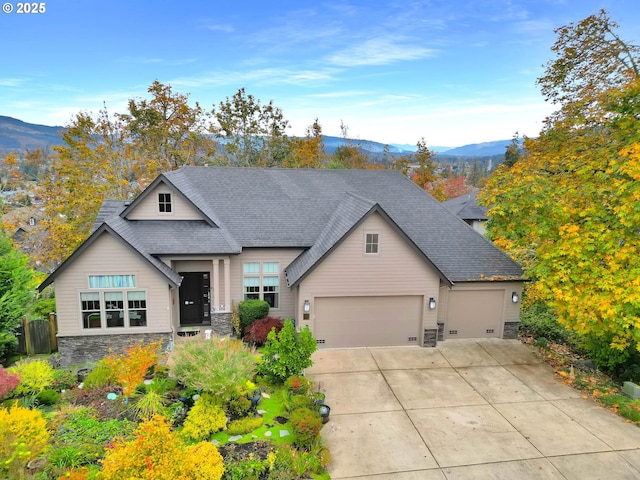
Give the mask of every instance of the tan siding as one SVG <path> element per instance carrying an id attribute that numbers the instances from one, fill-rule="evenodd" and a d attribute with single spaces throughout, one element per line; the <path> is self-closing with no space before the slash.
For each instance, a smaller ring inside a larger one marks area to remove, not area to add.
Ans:
<path id="1" fill-rule="evenodd" d="M 158 184 L 155 189 L 147 194 L 126 217 L 130 220 L 201 220 L 204 218 L 202 214 L 178 194 L 168 187 L 163 184 Z M 158 210 L 158 193 L 171 193 L 172 205 L 172 213 L 160 213 Z"/>
<path id="2" fill-rule="evenodd" d="M 284 270 L 302 251 L 302 249 L 256 248 L 244 249 L 240 255 L 231 258 L 230 269 L 231 299 L 233 303 L 237 303 L 243 300 L 244 295 L 243 288 L 243 263 L 248 262 L 279 262 L 280 270 L 280 291 L 279 308 L 270 310 L 270 315 L 284 318 L 289 317 L 295 317 L 294 297 L 294 293 L 287 285 Z"/>
<path id="3" fill-rule="evenodd" d="M 55 283 L 59 336 L 116 334 L 121 333 L 170 332 L 169 290 L 167 281 L 147 263 L 122 243 L 105 232 L 59 275 Z M 80 308 L 79 292 L 88 291 L 88 275 L 108 275 L 110 274 L 134 274 L 136 278 L 136 289 L 147 291 L 147 327 L 115 329 L 83 329 Z"/>
<path id="4" fill-rule="evenodd" d="M 308 325 L 313 329 L 313 297 L 418 295 L 423 297 L 424 313 L 422 320 L 422 327 L 435 328 L 437 311 L 428 309 L 428 299 L 433 296 L 438 303 L 439 283 L 439 276 L 426 264 L 424 260 L 380 214 L 374 214 L 366 220 L 354 231 L 302 281 L 299 291 L 299 307 L 298 318 L 302 318 L 302 304 L 306 299 L 312 302 L 311 321 L 301 321 L 300 325 Z M 379 233 L 379 254 L 365 254 L 364 249 L 366 233 Z"/>

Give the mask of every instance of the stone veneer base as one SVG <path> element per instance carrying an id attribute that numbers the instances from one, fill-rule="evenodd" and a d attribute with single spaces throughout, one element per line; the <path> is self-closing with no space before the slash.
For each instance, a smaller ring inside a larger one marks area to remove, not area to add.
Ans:
<path id="1" fill-rule="evenodd" d="M 112 334 L 110 335 L 91 335 L 67 337 L 58 337 L 58 350 L 60 354 L 60 366 L 67 366 L 89 362 L 95 362 L 103 358 L 112 352 L 121 353 L 124 348 L 137 344 L 141 339 L 145 345 L 154 342 L 158 340 L 162 340 L 162 347 L 165 348 L 173 335 L 169 332 L 167 333 Z"/>
<path id="2" fill-rule="evenodd" d="M 504 325 L 503 335 L 502 339 L 517 339 L 518 335 L 519 326 L 519 322 L 505 322 Z"/>

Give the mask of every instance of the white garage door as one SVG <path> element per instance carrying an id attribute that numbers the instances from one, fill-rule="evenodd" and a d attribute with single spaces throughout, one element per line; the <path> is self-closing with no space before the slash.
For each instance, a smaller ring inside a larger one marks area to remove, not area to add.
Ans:
<path id="1" fill-rule="evenodd" d="M 386 296 L 384 297 L 327 297 L 315 298 L 314 336 L 318 341 L 320 347 L 394 346 L 419 344 L 423 296 Z"/>
<path id="2" fill-rule="evenodd" d="M 487 291 L 449 291 L 447 318 L 444 329 L 444 338 L 486 338 L 502 336 L 502 316 L 505 292 L 501 290 Z"/>

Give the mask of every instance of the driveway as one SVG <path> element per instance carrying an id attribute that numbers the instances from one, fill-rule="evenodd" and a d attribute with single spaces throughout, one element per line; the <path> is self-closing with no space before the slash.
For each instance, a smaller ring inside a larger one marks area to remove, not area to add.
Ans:
<path id="1" fill-rule="evenodd" d="M 319 383 L 331 408 L 330 421 L 324 426 L 322 434 L 333 456 L 329 471 L 333 479 L 350 478 L 371 480 L 536 479 L 640 479 L 640 429 L 592 402 L 583 398 L 573 389 L 556 380 L 551 368 L 537 359 L 529 349 L 516 340 L 482 340 L 448 340 L 431 349 L 415 347 L 338 349 L 319 350 L 314 355 L 314 365 L 304 373 Z"/>

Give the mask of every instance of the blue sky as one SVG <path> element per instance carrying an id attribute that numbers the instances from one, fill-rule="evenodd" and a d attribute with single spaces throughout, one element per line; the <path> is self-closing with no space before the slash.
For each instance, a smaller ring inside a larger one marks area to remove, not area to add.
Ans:
<path id="1" fill-rule="evenodd" d="M 209 109 L 242 87 L 265 103 L 272 99 L 291 124 L 289 135 L 301 135 L 317 116 L 326 135 L 339 135 L 341 121 L 348 126 L 350 137 L 389 143 L 413 144 L 423 136 L 429 145 L 456 145 L 509 138 L 516 132 L 535 137 L 553 107 L 545 103 L 534 80 L 542 74 L 542 65 L 553 57 L 550 48 L 555 39 L 554 28 L 576 22 L 604 7 L 621 26 L 620 33 L 624 39 L 640 43 L 640 2 L 636 0 L 568 0 L 332 1 L 323 2 L 275 1 L 186 2 L 114 0 L 46 1 L 44 14 L 16 14 L 17 2 L 11 0 L 12 13 L 0 13 L 1 56 L 0 71 L 0 114 L 47 125 L 65 125 L 79 111 L 97 112 L 105 102 L 111 112 L 125 112 L 128 98 L 145 98 L 147 88 L 156 78 Z"/>

